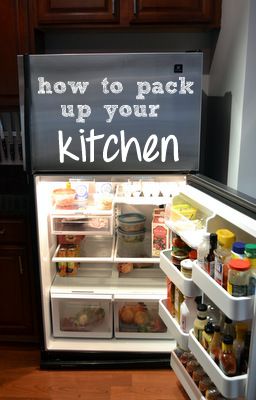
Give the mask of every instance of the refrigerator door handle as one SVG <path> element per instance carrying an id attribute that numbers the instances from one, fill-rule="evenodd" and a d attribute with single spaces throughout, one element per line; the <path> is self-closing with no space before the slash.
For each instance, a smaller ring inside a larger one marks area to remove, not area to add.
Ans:
<path id="1" fill-rule="evenodd" d="M 23 268 L 21 256 L 18 257 L 19 263 L 19 267 L 20 275 L 23 275 Z"/>

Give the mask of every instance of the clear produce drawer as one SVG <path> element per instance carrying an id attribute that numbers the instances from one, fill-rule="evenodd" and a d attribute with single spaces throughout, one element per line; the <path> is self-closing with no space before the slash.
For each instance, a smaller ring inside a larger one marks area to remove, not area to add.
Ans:
<path id="1" fill-rule="evenodd" d="M 79 234 L 92 235 L 113 235 L 113 215 L 86 215 L 82 214 L 68 215 L 63 215 L 51 215 L 51 230 L 53 234 L 70 234 L 75 235 Z"/>
<path id="2" fill-rule="evenodd" d="M 114 296 L 114 334 L 116 338 L 128 338 L 130 339 L 134 338 L 151 339 L 155 338 L 160 339 L 170 339 L 171 335 L 168 331 L 166 326 L 159 315 L 159 302 L 160 296 L 156 298 L 149 298 L 146 296 L 129 296 L 121 295 L 119 296 Z"/>
<path id="3" fill-rule="evenodd" d="M 67 294 L 51 293 L 51 299 L 52 317 L 53 335 L 54 337 L 91 338 L 112 338 L 113 334 L 113 320 L 112 297 L 111 295 L 100 295 L 76 294 L 71 293 Z"/>

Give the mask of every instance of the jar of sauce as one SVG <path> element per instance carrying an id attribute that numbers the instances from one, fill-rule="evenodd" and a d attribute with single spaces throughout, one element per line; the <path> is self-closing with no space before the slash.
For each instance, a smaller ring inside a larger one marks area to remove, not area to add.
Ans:
<path id="1" fill-rule="evenodd" d="M 181 272 L 185 277 L 191 279 L 192 277 L 192 273 L 193 261 L 190 259 L 185 259 L 180 262 Z"/>

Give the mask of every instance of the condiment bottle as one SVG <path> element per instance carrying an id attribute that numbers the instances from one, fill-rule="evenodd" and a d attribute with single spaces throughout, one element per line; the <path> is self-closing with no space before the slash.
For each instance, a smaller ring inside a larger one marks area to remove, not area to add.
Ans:
<path id="1" fill-rule="evenodd" d="M 235 337 L 235 328 L 232 320 L 226 316 L 225 317 L 223 331 L 223 336 L 229 335 L 232 336 L 233 340 Z"/>
<path id="2" fill-rule="evenodd" d="M 188 258 L 189 251 L 190 249 L 184 241 L 177 235 L 173 235 L 172 239 L 172 243 L 171 260 L 174 265 L 179 269 L 180 269 L 180 262 L 185 259 Z"/>
<path id="3" fill-rule="evenodd" d="M 245 247 L 245 257 L 247 257 L 250 263 L 249 280 L 248 291 L 248 295 L 255 295 L 256 291 L 256 244 L 246 244 Z"/>
<path id="4" fill-rule="evenodd" d="M 181 349 L 177 343 L 177 346 L 174 350 L 175 353 L 178 358 L 180 359 L 180 358 L 184 352 L 184 350 L 182 348 Z"/>
<path id="5" fill-rule="evenodd" d="M 209 252 L 206 258 L 206 272 L 213 278 L 214 278 L 215 262 L 215 255 L 214 253 L 217 247 L 217 234 L 215 233 L 210 233 L 210 247 Z"/>
<path id="6" fill-rule="evenodd" d="M 217 389 L 216 387 L 212 388 L 211 388 L 206 391 L 205 396 L 206 400 L 218 400 L 220 395 L 220 393 Z"/>
<path id="7" fill-rule="evenodd" d="M 235 376 L 237 371 L 237 365 L 235 356 L 233 350 L 233 337 L 229 335 L 225 335 L 222 342 L 222 347 L 219 360 L 219 365 L 224 374 L 230 377 Z"/>
<path id="8" fill-rule="evenodd" d="M 203 377 L 199 382 L 199 389 L 201 392 L 204 397 L 205 395 L 207 390 L 209 390 L 209 389 L 214 387 L 214 385 L 210 378 L 207 376 Z"/>
<path id="9" fill-rule="evenodd" d="M 202 303 L 197 305 L 197 317 L 194 322 L 194 334 L 198 341 L 202 344 L 202 336 L 205 326 L 207 322 L 207 305 Z"/>
<path id="10" fill-rule="evenodd" d="M 173 317 L 175 317 L 175 309 L 174 305 L 175 301 L 175 286 L 173 282 L 167 277 L 166 279 L 167 289 L 167 304 L 166 302 L 167 308 L 168 310 Z"/>
<path id="11" fill-rule="evenodd" d="M 199 367 L 194 370 L 192 376 L 193 379 L 196 385 L 199 386 L 200 379 L 201 381 L 203 378 L 207 376 L 204 370 L 200 365 Z"/>
<path id="12" fill-rule="evenodd" d="M 231 254 L 231 258 L 234 259 L 241 259 L 245 258 L 245 253 L 244 255 L 245 247 L 245 243 L 241 242 L 234 242 L 232 246 Z"/>
<path id="13" fill-rule="evenodd" d="M 236 258 L 238 259 L 231 259 L 228 264 L 229 268 L 228 269 L 228 276 L 227 289 L 228 293 L 235 297 L 240 297 L 247 296 L 248 291 L 249 279 L 249 274 L 250 264 L 249 260 L 245 259 L 240 259 Z"/>
<path id="14" fill-rule="evenodd" d="M 235 240 L 235 236 L 234 233 L 227 229 L 220 229 L 216 231 L 218 239 L 218 244 L 217 248 L 214 253 L 215 255 L 215 261 L 214 278 L 220 285 L 226 289 L 227 286 L 228 262 L 231 257 L 231 249 L 232 245 Z"/>
<path id="15" fill-rule="evenodd" d="M 212 323 L 208 321 L 206 325 L 205 326 L 204 330 L 202 334 L 202 344 L 205 349 L 205 350 L 209 352 L 209 348 L 214 335 L 214 327 Z"/>
<path id="16" fill-rule="evenodd" d="M 183 303 L 184 297 L 180 290 L 179 290 L 176 285 L 175 290 L 175 300 L 174 304 L 175 312 L 175 317 L 179 324 L 180 320 L 180 308 L 182 301 Z"/>
<path id="17" fill-rule="evenodd" d="M 197 260 L 198 266 L 204 270 L 206 270 L 207 263 L 206 260 L 210 250 L 210 234 L 208 233 L 204 233 L 202 237 L 202 240 L 197 249 Z"/>
<path id="18" fill-rule="evenodd" d="M 184 299 L 180 307 L 180 326 L 183 331 L 183 332 L 188 333 L 190 329 L 194 328 L 193 327 L 194 322 L 197 315 L 197 305 L 194 298 L 190 297 L 184 296 Z"/>
<path id="19" fill-rule="evenodd" d="M 245 336 L 248 329 L 248 325 L 247 324 L 243 322 L 240 322 L 235 325 L 236 335 L 236 337 L 233 343 L 233 349 L 237 364 L 237 373 L 240 374 L 241 372 L 241 359 L 245 344 Z"/>
<path id="20" fill-rule="evenodd" d="M 220 326 L 219 325 L 215 325 L 214 328 L 214 334 L 211 342 L 209 346 L 209 353 L 212 359 L 218 364 L 219 362 L 219 357 L 221 349 L 222 337 L 220 330 Z"/>
<path id="21" fill-rule="evenodd" d="M 180 356 L 180 360 L 183 366 L 186 368 L 186 366 L 188 362 L 189 361 L 196 358 L 194 356 L 191 352 L 186 352 L 186 351 Z"/>
<path id="22" fill-rule="evenodd" d="M 193 360 L 189 360 L 186 365 L 186 369 L 190 376 L 194 375 L 193 374 L 193 371 L 201 365 L 197 362 L 199 361 Z"/>

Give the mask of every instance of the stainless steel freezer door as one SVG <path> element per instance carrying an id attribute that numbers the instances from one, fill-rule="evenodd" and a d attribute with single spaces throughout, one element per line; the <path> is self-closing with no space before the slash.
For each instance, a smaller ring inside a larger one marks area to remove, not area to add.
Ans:
<path id="1" fill-rule="evenodd" d="M 202 53 L 124 53 L 61 55 L 37 55 L 25 56 L 24 61 L 26 95 L 25 100 L 25 109 L 27 110 L 26 133 L 29 137 L 29 141 L 32 172 L 72 172 L 76 171 L 93 172 L 133 171 L 156 172 L 166 171 L 170 172 L 195 171 L 199 169 L 200 130 L 201 120 Z"/>

